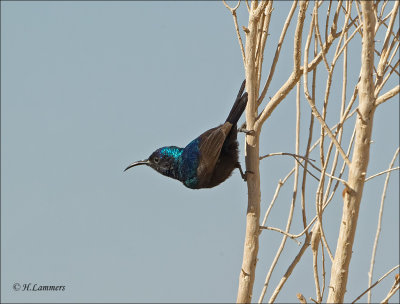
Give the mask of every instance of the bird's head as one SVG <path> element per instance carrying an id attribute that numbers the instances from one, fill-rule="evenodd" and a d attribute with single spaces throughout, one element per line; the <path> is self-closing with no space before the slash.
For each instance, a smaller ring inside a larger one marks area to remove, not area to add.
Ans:
<path id="1" fill-rule="evenodd" d="M 125 171 L 135 166 L 142 165 L 146 165 L 152 168 L 161 174 L 166 175 L 171 177 L 175 177 L 176 173 L 176 166 L 179 158 L 182 153 L 183 149 L 173 146 L 169 146 L 171 147 L 166 147 L 160 148 L 153 152 L 148 159 L 137 161 L 129 165 L 124 171 Z"/>

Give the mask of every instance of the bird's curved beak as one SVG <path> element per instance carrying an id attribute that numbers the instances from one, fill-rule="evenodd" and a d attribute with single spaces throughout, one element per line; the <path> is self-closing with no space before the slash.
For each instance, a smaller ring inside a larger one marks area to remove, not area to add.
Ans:
<path id="1" fill-rule="evenodd" d="M 129 169 L 135 166 L 142 165 L 147 165 L 151 162 L 147 159 L 146 160 L 138 161 L 135 162 L 129 165 L 124 171 L 124 172 Z"/>

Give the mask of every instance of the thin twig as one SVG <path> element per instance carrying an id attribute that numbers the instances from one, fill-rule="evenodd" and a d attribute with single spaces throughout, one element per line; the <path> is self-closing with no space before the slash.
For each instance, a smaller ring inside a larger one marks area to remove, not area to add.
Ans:
<path id="1" fill-rule="evenodd" d="M 289 232 L 291 225 L 293 217 L 294 210 L 297 194 L 298 180 L 299 172 L 299 168 L 298 161 L 296 160 L 294 169 L 295 173 L 294 179 L 293 188 L 292 200 L 290 208 L 287 222 L 286 227 L 286 232 Z M 266 292 L 270 278 L 274 269 L 283 250 L 286 242 L 287 237 L 288 236 L 284 235 L 281 242 L 280 246 L 270 267 L 269 271 L 266 277 L 265 282 L 261 294 L 259 298 L 259 303 L 262 302 Z M 295 149 L 297 154 L 299 153 L 299 137 L 300 131 L 299 120 L 298 116 L 296 127 L 296 145 Z M 270 300 L 269 302 L 274 302 Z"/>
<path id="2" fill-rule="evenodd" d="M 394 168 L 388 169 L 378 173 L 369 177 L 365 179 L 365 182 L 373 178 L 384 174 L 395 170 L 399 170 L 400 168 L 400 167 L 396 167 Z"/>
<path id="3" fill-rule="evenodd" d="M 307 304 L 307 302 L 304 296 L 300 293 L 299 293 L 295 296 L 300 300 L 298 301 L 302 304 Z"/>
<path id="4" fill-rule="evenodd" d="M 246 0 L 246 4 L 248 11 L 249 13 L 251 9 L 249 4 L 248 1 L 249 0 Z"/>
<path id="5" fill-rule="evenodd" d="M 310 100 L 312 99 L 310 97 L 307 91 L 306 97 L 307 95 L 307 100 L 309 100 L 310 106 L 312 110 L 314 115 L 319 121 L 327 133 L 327 134 L 331 139 L 334 144 L 344 160 L 347 164 L 349 166 L 352 164 L 344 152 L 342 148 L 330 130 L 330 129 L 326 123 L 321 116 L 321 115 L 316 108 L 315 105 L 312 104 Z"/>
<path id="6" fill-rule="evenodd" d="M 334 179 L 340 182 L 345 186 L 348 188 L 350 188 L 349 183 L 348 185 L 347 181 L 344 180 L 329 174 L 325 172 L 325 176 L 326 175 L 330 178 Z"/>
<path id="7" fill-rule="evenodd" d="M 295 0 L 292 5 L 291 9 L 287 17 L 283 28 L 276 48 L 274 57 L 272 61 L 272 65 L 269 72 L 267 80 L 265 84 L 262 92 L 257 102 L 259 106 L 263 100 L 264 99 L 267 92 L 275 70 L 276 65 L 279 59 L 279 56 L 284 39 L 285 39 L 286 33 L 291 21 L 297 6 L 297 0 Z"/>
<path id="8" fill-rule="evenodd" d="M 347 154 L 349 157 L 355 138 L 355 129 L 354 127 L 353 131 L 348 147 Z M 331 194 L 329 198 L 324 202 L 324 206 L 330 203 L 331 199 L 332 200 L 339 183 L 339 181 L 337 181 Z M 343 163 L 341 170 L 339 174 L 339 178 L 342 176 L 346 167 L 346 165 L 347 164 Z"/>
<path id="9" fill-rule="evenodd" d="M 400 61 L 400 58 L 394 65 L 392 69 L 390 71 L 386 76 L 379 86 L 376 86 L 376 88 L 374 94 L 376 96 L 377 96 L 384 86 L 387 81 L 391 76 L 396 69 L 399 65 Z"/>
<path id="10" fill-rule="evenodd" d="M 359 6 L 359 2 L 357 1 L 355 1 L 356 5 L 356 9 L 358 14 L 358 18 L 360 21 L 360 23 L 362 19 L 363 21 L 362 14 L 361 10 Z"/>
<path id="11" fill-rule="evenodd" d="M 344 185 L 349 188 L 351 188 L 350 187 L 346 181 L 344 180 L 327 173 L 320 169 L 315 165 L 313 163 L 309 162 L 310 165 L 315 169 L 321 173 L 323 172 L 324 175 L 328 176 L 328 177 L 339 181 Z M 266 155 L 262 158 L 266 157 L 271 156 L 276 153 L 272 153 L 270 154 Z M 293 155 L 291 156 L 305 158 L 297 155 Z M 277 153 L 277 155 L 282 155 L 278 153 Z M 318 180 L 321 180 L 317 178 L 315 178 Z M 311 174 L 312 173 L 309 173 L 313 176 L 315 176 Z M 313 161 L 315 160 L 309 159 Z M 290 156 L 290 153 L 286 153 L 289 154 Z"/>
<path id="12" fill-rule="evenodd" d="M 387 171 L 387 173 L 382 194 L 381 199 L 380 208 L 378 217 L 378 221 L 375 239 L 371 257 L 370 267 L 369 274 L 368 272 L 369 279 L 368 286 L 371 286 L 374 266 L 375 262 L 375 257 L 379 239 L 381 228 L 382 222 L 382 218 L 384 206 L 385 197 L 386 197 L 387 188 L 389 180 L 391 174 L 391 170 L 397 157 L 399 153 L 399 148 L 398 148 L 395 153 L 389 166 L 389 170 L 385 170 Z M 370 303 L 371 297 L 371 291 L 369 291 L 368 294 L 368 303 Z M 369 178 L 372 178 L 379 175 L 384 173 L 379 173 Z"/>
<path id="13" fill-rule="evenodd" d="M 235 7 L 232 8 L 230 7 L 229 6 L 225 1 L 226 0 L 222 0 L 224 5 L 225 5 L 225 7 L 231 11 L 232 13 L 232 11 L 236 11 L 238 8 L 240 4 L 241 0 L 238 0 L 238 2 Z"/>
<path id="14" fill-rule="evenodd" d="M 225 0 L 223 0 L 223 3 L 228 10 L 230 10 L 231 14 L 232 14 L 236 31 L 237 36 L 241 51 L 244 65 L 245 65 L 246 58 L 243 43 L 241 37 L 237 20 L 236 10 L 237 10 L 239 6 L 241 1 L 239 0 L 236 6 L 232 8 L 227 4 Z"/>
<path id="15" fill-rule="evenodd" d="M 311 172 L 308 170 L 309 169 L 305 167 L 307 166 L 303 165 L 298 159 L 298 163 L 303 167 L 305 173 L 307 173 L 313 177 L 313 178 L 319 182 L 321 180 Z M 307 162 L 306 163 L 307 165 Z"/>
<path id="16" fill-rule="evenodd" d="M 317 216 L 315 216 L 311 221 L 304 229 L 303 231 L 298 234 L 293 234 L 287 233 L 284 231 L 278 228 L 270 227 L 259 227 L 262 229 L 266 229 L 276 231 L 280 233 L 285 234 L 289 237 L 294 239 L 299 237 L 301 236 L 308 231 L 309 227 L 314 223 L 317 218 Z M 347 152 L 347 155 L 350 155 L 351 150 L 355 137 L 355 130 L 353 130 L 353 132 Z M 322 211 L 323 210 L 324 210 L 333 198 L 333 192 L 332 194 L 328 200 L 324 203 Z M 281 182 L 280 180 L 277 189 L 275 193 L 273 202 L 274 202 L 277 196 L 278 188 L 281 189 L 280 188 L 283 184 L 282 180 Z M 343 163 L 341 171 L 339 175 L 340 177 L 343 173 L 345 168 L 346 163 Z M 294 172 L 293 168 L 285 178 L 284 181 L 286 181 L 289 176 Z M 316 146 L 317 143 L 318 145 L 319 140 L 317 140 L 315 144 L 310 149 L 311 152 Z M 265 220 L 262 225 L 263 226 L 265 225 L 266 219 L 265 217 Z M 335 188 L 338 187 L 336 183 Z M 268 207 L 269 211 L 271 207 L 271 204 L 269 209 Z"/>
<path id="17" fill-rule="evenodd" d="M 345 114 L 345 108 L 347 88 L 347 46 L 345 46 L 343 53 L 343 60 L 342 83 L 342 96 L 340 112 L 340 121 L 342 121 Z M 338 162 L 339 153 L 336 149 L 330 175 L 334 176 Z M 326 188 L 324 197 L 323 202 L 325 204 L 328 198 L 333 181 L 333 179 L 329 178 L 328 184 Z M 336 131 L 335 135 L 338 139 L 338 143 L 342 144 L 343 129 L 341 125 Z M 345 22 L 343 26 L 346 26 L 347 22 L 348 22 L 351 9 L 352 2 L 346 2 L 347 12 L 345 18 Z M 347 40 L 348 33 L 346 31 L 343 36 L 343 39 Z M 332 142 L 329 147 L 328 158 L 331 152 L 332 146 Z M 336 192 L 337 186 L 332 189 L 332 196 Z M 322 250 L 322 255 L 324 252 Z M 322 278 L 325 279 L 325 277 Z"/>
<path id="18" fill-rule="evenodd" d="M 396 284 L 397 286 L 400 282 L 400 276 L 398 273 L 395 275 L 395 279 L 393 284 L 390 290 L 391 291 L 396 288 Z"/>
<path id="19" fill-rule="evenodd" d="M 325 54 L 321 37 L 319 29 L 318 16 L 318 5 L 315 1 L 314 12 L 315 16 L 314 20 L 315 24 L 314 23 L 315 29 L 315 33 L 317 37 L 318 42 L 319 42 L 322 53 L 323 60 L 325 64 L 327 71 L 331 70 L 330 69 L 328 62 L 326 58 L 326 54 Z"/>
<path id="20" fill-rule="evenodd" d="M 400 265 L 397 265 L 391 269 L 380 278 L 373 284 L 361 294 L 354 300 L 353 299 L 352 304 L 356 302 L 357 301 L 370 290 L 373 288 L 385 278 L 392 272 L 398 268 L 400 267 Z"/>
<path id="21" fill-rule="evenodd" d="M 381 7 L 380 18 L 381 18 L 384 12 L 384 10 L 388 2 L 388 0 L 385 0 Z"/>
<path id="22" fill-rule="evenodd" d="M 399 41 L 398 43 L 397 41 L 395 48 L 394 46 L 394 50 L 392 46 L 391 45 L 391 49 L 393 49 L 392 55 L 391 55 L 389 59 L 386 67 L 384 73 L 386 73 L 389 68 L 392 68 L 393 70 L 393 66 L 391 64 L 393 60 L 397 53 L 398 49 L 400 45 Z M 399 29 L 396 35 L 396 37 L 399 37 L 400 35 L 400 29 Z M 400 76 L 399 71 L 398 73 L 395 69 L 395 73 Z M 393 39 L 392 44 L 396 43 L 395 42 L 395 39 Z"/>
<path id="23" fill-rule="evenodd" d="M 312 236 L 311 241 L 311 246 L 313 257 L 313 269 L 315 285 L 317 298 L 317 302 L 320 303 L 322 300 L 321 291 L 319 282 L 318 267 L 318 252 L 319 244 L 321 240 L 321 235 L 319 227 L 319 223 L 317 223 L 314 227 Z"/>
<path id="24" fill-rule="evenodd" d="M 386 297 L 380 302 L 383 304 L 387 304 L 390 298 L 399 290 L 400 286 L 398 283 L 397 285 L 394 289 L 390 291 Z"/>
<path id="25" fill-rule="evenodd" d="M 302 166 L 305 170 L 307 172 L 313 177 L 317 180 L 319 181 L 319 179 L 308 170 L 297 158 L 301 158 L 305 160 L 306 161 L 306 165 L 309 161 L 315 161 L 315 160 L 307 158 L 307 157 L 295 154 L 283 152 L 279 152 L 275 153 L 270 153 L 261 157 L 260 156 L 260 160 L 272 156 L 277 156 L 277 155 L 281 156 L 286 155 L 294 157 L 297 162 L 298 162 L 300 166 Z M 319 170 L 318 167 L 314 167 L 318 170 Z"/>
<path id="26" fill-rule="evenodd" d="M 255 130 L 259 130 L 267 118 L 271 115 L 274 110 L 280 103 L 289 93 L 292 90 L 294 86 L 299 80 L 305 68 L 301 66 L 299 70 L 294 70 L 287 80 L 281 87 L 273 96 L 264 109 L 258 116 L 254 128 Z M 334 32 L 329 35 L 327 42 L 324 46 L 324 51 L 327 53 L 333 42 L 336 38 L 340 36 L 342 32 Z M 309 63 L 308 67 L 308 71 L 312 71 L 318 66 L 322 59 L 321 50 L 318 55 Z M 298 51 L 297 54 L 301 54 Z M 346 30 L 348 30 L 349 26 Z M 331 30 L 332 33 L 332 27 Z"/>
<path id="27" fill-rule="evenodd" d="M 389 46 L 389 42 L 398 11 L 399 6 L 399 2 L 397 1 L 396 1 L 390 14 L 391 18 L 386 33 L 384 41 L 381 52 L 381 56 L 378 64 L 377 73 L 377 82 L 376 86 L 379 86 L 381 81 L 384 74 L 385 67 L 390 51 L 391 50 L 387 47 Z"/>
<path id="28" fill-rule="evenodd" d="M 326 42 L 328 38 L 328 27 L 330 15 L 331 8 L 332 4 L 332 0 L 329 1 L 329 6 L 328 6 L 326 19 L 325 26 L 325 38 L 324 36 L 325 42 Z"/>
<path id="29" fill-rule="evenodd" d="M 301 248 L 299 252 L 294 259 L 281 279 L 279 283 L 275 289 L 268 302 L 269 303 L 273 303 L 286 282 L 288 278 L 289 278 L 295 267 L 298 263 L 306 250 L 310 244 L 310 240 L 312 235 L 312 233 L 311 233 L 307 235 L 303 245 Z"/>
<path id="30" fill-rule="evenodd" d="M 325 263 L 325 259 L 324 250 L 321 250 L 322 258 L 322 285 L 323 285 L 321 297 L 323 298 L 325 289 L 326 282 L 325 284 L 326 278 Z M 323 246 L 322 241 L 321 239 L 321 247 Z"/>
<path id="31" fill-rule="evenodd" d="M 262 229 L 266 229 L 275 231 L 284 234 L 293 239 L 300 237 L 305 233 L 306 233 L 312 224 L 316 221 L 317 217 L 316 215 L 304 229 L 303 231 L 297 234 L 286 233 L 286 232 L 278 228 L 272 227 L 259 227 Z M 354 142 L 355 136 L 355 130 L 354 128 L 353 133 L 348 147 L 347 154 L 348 155 L 350 155 L 353 142 Z M 324 203 L 322 210 L 324 210 L 331 201 L 334 193 L 332 193 L 332 194 L 328 200 Z M 342 176 L 343 173 L 346 166 L 346 165 L 347 164 L 343 163 L 339 176 Z M 310 150 L 311 152 L 316 146 L 316 145 L 319 141 L 318 139 L 316 142 Z M 286 179 L 294 172 L 293 168 L 288 175 L 287 174 Z M 276 199 L 277 194 L 277 192 L 275 197 L 274 195 L 274 199 Z M 264 221 L 262 226 L 266 225 L 265 224 L 265 221 Z M 336 190 L 337 184 L 334 187 Z M 279 185 L 278 184 L 280 190 L 280 183 Z"/>
<path id="32" fill-rule="evenodd" d="M 322 193 L 324 188 L 325 180 L 325 176 L 326 170 L 329 160 L 330 153 L 332 148 L 332 141 L 325 160 L 324 149 L 324 138 L 325 134 L 323 125 L 321 126 L 320 145 L 320 160 L 322 168 L 320 181 L 316 193 L 316 198 L 315 202 L 316 212 L 318 219 L 318 229 L 324 245 L 325 246 L 332 261 L 333 261 L 333 256 L 327 242 L 323 227 L 322 218 L 322 208 L 323 200 Z M 335 61 L 331 62 L 330 68 L 326 60 L 326 63 L 328 74 L 327 83 L 325 92 L 324 99 L 322 115 L 322 120 L 326 121 L 326 113 L 332 80 L 333 71 L 335 66 Z M 319 33 L 317 33 L 318 22 L 316 21 L 314 25 L 316 38 L 314 38 L 314 48 L 316 49 L 318 37 Z M 318 7 L 316 4 L 314 11 L 314 22 L 318 17 Z M 313 105 L 315 106 L 315 91 L 313 91 L 312 96 L 309 101 Z M 308 54 L 308 48 L 309 44 L 307 39 L 307 43 L 305 49 L 305 54 L 309 55 Z M 338 45 L 340 45 L 343 36 L 346 32 L 342 32 Z M 344 23 L 347 24 L 348 20 L 347 18 Z M 338 4 L 338 10 L 341 4 Z M 334 19 L 337 17 L 336 14 Z"/>
<path id="33" fill-rule="evenodd" d="M 257 63 L 257 92 L 259 92 L 261 79 L 264 54 L 265 47 L 268 35 L 269 35 L 269 28 L 273 7 L 272 8 L 273 2 L 274 1 L 270 0 L 265 10 L 265 12 L 263 24 L 262 31 L 260 35 L 260 40 L 258 44 L 257 45 L 256 57 Z"/>
<path id="34" fill-rule="evenodd" d="M 266 212 L 262 223 L 261 226 L 265 226 L 265 224 L 269 215 L 269 214 L 272 209 L 273 205 L 274 205 L 279 193 L 280 189 L 283 185 L 284 183 L 287 179 L 294 171 L 293 169 L 286 177 L 287 178 L 283 180 L 285 181 L 279 180 L 279 181 L 273 197 L 271 202 Z"/>
<path id="35" fill-rule="evenodd" d="M 265 230 L 269 230 L 279 232 L 295 241 L 298 244 L 296 245 L 301 245 L 301 242 L 297 240 L 296 239 L 293 235 L 282 230 L 278 228 L 266 226 L 260 226 L 260 229 Z"/>
<path id="36" fill-rule="evenodd" d="M 385 299 L 380 302 L 385 304 L 389 302 L 387 301 L 399 290 L 400 284 L 400 278 L 399 274 L 396 274 L 395 277 L 394 283 L 389 291 L 387 297 L 386 295 Z"/>
<path id="37" fill-rule="evenodd" d="M 301 59 L 301 47 L 302 37 L 305 15 L 308 5 L 308 1 L 303 1 L 305 2 L 301 2 L 298 17 L 297 24 L 294 36 L 294 51 L 293 70 L 287 81 L 281 87 L 265 107 L 261 114 L 258 116 L 254 125 L 254 129 L 256 132 L 261 129 L 262 126 L 265 121 L 284 98 L 293 88 L 300 78 L 301 74 L 301 69 L 300 65 Z"/>
<path id="38" fill-rule="evenodd" d="M 335 60 L 340 56 L 342 52 L 348 44 L 354 37 L 355 35 L 362 26 L 362 24 L 360 24 L 353 32 L 349 37 L 350 38 L 346 39 L 344 44 L 340 50 L 339 50 L 335 56 L 334 60 Z"/>
<path id="39" fill-rule="evenodd" d="M 304 65 L 303 63 L 304 69 L 303 75 L 304 77 L 304 92 L 307 100 L 310 105 L 311 108 L 314 115 L 319 121 L 335 145 L 340 154 L 347 164 L 349 167 L 351 163 L 350 161 L 339 144 L 327 125 L 325 121 L 321 116 L 321 115 L 318 111 L 309 93 L 308 88 L 308 49 L 311 41 L 311 37 L 313 28 L 314 13 L 312 22 L 310 26 L 310 31 L 306 44 L 304 58 Z"/>
<path id="40" fill-rule="evenodd" d="M 268 157 L 273 156 L 277 156 L 277 155 L 281 156 L 285 155 L 294 157 L 295 158 L 299 158 L 303 159 L 307 161 L 316 161 L 313 159 L 311 159 L 305 156 L 300 156 L 302 155 L 295 154 L 284 152 L 278 152 L 274 153 L 270 153 L 260 157 L 260 161 L 261 160 Z"/>
<path id="41" fill-rule="evenodd" d="M 397 86 L 393 88 L 387 92 L 380 96 L 376 99 L 375 104 L 377 106 L 383 103 L 393 97 L 400 93 L 400 85 L 397 85 Z"/>
<path id="42" fill-rule="evenodd" d="M 291 234 L 284 231 L 278 228 L 265 226 L 266 221 L 269 214 L 277 198 L 279 192 L 281 188 L 292 174 L 294 173 L 294 167 L 285 177 L 283 180 L 279 180 L 274 196 L 271 202 L 265 215 L 264 220 L 260 228 L 261 229 L 266 229 L 275 231 L 286 235 L 291 238 L 296 238 L 300 237 L 305 234 L 318 217 L 316 216 L 307 224 L 303 231 L 297 234 Z M 351 107 L 349 105 L 343 116 L 342 121 L 338 124 L 332 127 L 332 131 L 342 126 L 345 121 L 354 115 L 356 113 L 355 109 L 351 114 L 347 114 Z M 352 146 L 355 138 L 355 129 L 352 134 L 346 155 L 348 156 L 350 155 Z M 307 149 L 307 153 L 313 151 L 315 147 L 320 143 L 320 137 L 311 147 Z M 334 193 L 328 199 L 323 206 L 323 211 L 331 201 Z M 343 163 L 339 176 L 339 178 L 342 176 L 346 167 L 346 163 Z M 356 95 L 357 90 L 356 88 L 353 94 L 352 101 L 356 100 L 355 99 L 354 95 Z M 335 190 L 338 185 L 338 181 L 334 188 Z M 319 167 L 315 167 L 316 169 L 320 171 Z M 310 161 L 305 164 L 312 164 Z M 312 130 L 311 124 L 309 129 Z M 311 141 L 310 137 L 309 139 L 310 143 Z"/>

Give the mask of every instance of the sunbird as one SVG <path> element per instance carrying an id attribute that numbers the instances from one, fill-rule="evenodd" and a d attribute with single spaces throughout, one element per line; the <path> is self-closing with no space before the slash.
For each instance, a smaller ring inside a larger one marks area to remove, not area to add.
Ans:
<path id="1" fill-rule="evenodd" d="M 238 160 L 239 154 L 237 136 L 238 131 L 237 127 L 237 123 L 246 107 L 248 99 L 248 92 L 244 93 L 246 81 L 244 80 L 238 93 L 237 97 L 225 122 L 217 127 L 208 130 L 189 143 L 186 147 L 182 148 L 174 146 L 168 146 L 160 148 L 153 152 L 147 159 L 135 162 L 129 165 L 124 171 L 136 166 L 142 165 L 146 165 L 166 176 L 180 181 L 187 187 L 192 189 L 211 188 L 216 186 L 223 182 L 230 177 L 234 169 L 238 168 L 243 179 L 246 181 L 246 174 L 250 172 L 244 173 Z"/>

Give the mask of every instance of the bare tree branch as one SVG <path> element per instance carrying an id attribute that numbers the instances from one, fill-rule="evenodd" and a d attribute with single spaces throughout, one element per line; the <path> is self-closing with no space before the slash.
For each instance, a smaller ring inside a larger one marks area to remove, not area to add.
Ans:
<path id="1" fill-rule="evenodd" d="M 307 304 L 307 302 L 303 295 L 300 293 L 299 293 L 296 295 L 299 300 L 301 304 Z"/>
<path id="2" fill-rule="evenodd" d="M 318 223 L 314 226 L 316 227 L 315 231 L 312 236 L 311 241 L 311 246 L 313 257 L 313 268 L 315 285 L 317 298 L 317 302 L 320 303 L 322 300 L 321 290 L 320 288 L 318 270 L 318 252 L 319 244 L 321 240 L 321 235 L 319 227 L 319 223 Z"/>
<path id="3" fill-rule="evenodd" d="M 375 19 L 372 6 L 372 2 L 366 1 L 361 2 L 362 7 L 363 25 L 363 38 L 361 68 L 361 75 L 359 99 L 359 104 L 358 108 L 362 115 L 357 118 L 356 125 L 356 138 L 354 150 L 348 180 L 349 185 L 355 191 L 344 196 L 344 200 L 341 224 L 334 261 L 331 270 L 330 290 L 329 291 L 327 302 L 343 302 L 346 289 L 349 267 L 360 205 L 363 190 L 366 171 L 368 166 L 371 137 L 375 105 L 373 73 L 374 65 L 375 34 L 374 30 L 375 26 Z"/>
<path id="4" fill-rule="evenodd" d="M 256 130 L 254 127 L 257 115 L 257 104 L 258 88 L 256 59 L 257 39 L 257 30 L 259 26 L 259 20 L 266 7 L 269 2 L 265 1 L 259 3 L 253 0 L 249 14 L 248 33 L 246 37 L 246 47 L 245 51 L 246 55 L 245 67 L 246 75 L 246 89 L 248 93 L 248 100 L 246 110 L 246 124 L 248 129 L 256 131 L 252 136 L 246 136 L 245 154 L 246 170 L 253 172 L 247 177 L 248 199 L 248 205 L 246 217 L 246 230 L 242 266 L 239 277 L 239 284 L 237 298 L 237 303 L 247 303 L 251 302 L 253 289 L 259 244 L 259 234 L 260 202 L 261 198 L 260 183 L 259 156 L 259 136 L 261 129 Z"/>
<path id="5" fill-rule="evenodd" d="M 400 286 L 398 283 L 397 286 L 389 292 L 387 296 L 380 302 L 383 304 L 387 304 L 390 298 L 399 290 Z"/>
<path id="6" fill-rule="evenodd" d="M 369 277 L 368 286 L 371 287 L 372 280 L 373 274 L 373 270 L 375 262 L 375 257 L 379 239 L 380 233 L 381 231 L 382 219 L 384 204 L 388 184 L 391 173 L 392 172 L 388 171 L 386 177 L 382 194 L 379 213 L 378 218 L 378 222 L 374 244 L 371 257 L 370 268 L 368 275 Z M 394 163 L 399 153 L 399 148 L 398 148 L 395 153 L 389 166 L 389 171 L 393 168 Z M 368 294 L 368 303 L 370 303 L 371 299 L 371 291 L 369 291 Z M 377 176 L 379 175 L 374 175 Z"/>
<path id="7" fill-rule="evenodd" d="M 294 67 L 291 75 L 284 85 L 282 86 L 266 106 L 263 111 L 257 119 L 254 126 L 256 130 L 261 130 L 262 125 L 272 112 L 295 85 L 299 79 L 301 75 L 300 67 L 301 51 L 301 45 L 303 28 L 306 9 L 307 11 L 308 1 L 301 1 L 295 33 L 294 44 Z"/>
<path id="8" fill-rule="evenodd" d="M 310 244 L 310 240 L 312 235 L 312 233 L 311 233 L 307 235 L 303 245 L 298 253 L 290 265 L 272 294 L 268 302 L 269 303 L 273 303 L 289 277 L 300 260 L 306 250 Z M 261 303 L 261 301 L 258 302 Z"/>
<path id="9" fill-rule="evenodd" d="M 391 273 L 395 270 L 399 268 L 400 266 L 399 264 L 391 269 L 380 278 L 373 284 L 361 294 L 354 300 L 351 302 L 352 304 L 356 302 L 357 301 L 370 290 L 373 288 L 385 278 Z"/>
<path id="10" fill-rule="evenodd" d="M 387 92 L 377 98 L 375 104 L 377 106 L 385 102 L 391 98 L 399 94 L 400 90 L 400 85 L 397 85 L 397 86 L 393 88 Z"/>
<path id="11" fill-rule="evenodd" d="M 275 53 L 267 80 L 265 84 L 262 92 L 258 100 L 258 104 L 259 106 L 265 97 L 266 93 L 267 92 L 271 81 L 274 74 L 275 68 L 279 58 L 279 56 L 284 39 L 285 39 L 286 33 L 291 21 L 297 6 L 298 0 L 294 0 L 291 9 L 287 17 L 283 28 L 276 48 Z"/>
<path id="12" fill-rule="evenodd" d="M 326 123 L 317 109 L 309 93 L 308 88 L 308 48 L 311 41 L 312 30 L 313 28 L 313 24 L 311 24 L 310 28 L 310 32 L 308 36 L 305 49 L 304 60 L 304 70 L 303 74 L 304 78 L 304 89 L 306 98 L 309 103 L 311 108 L 314 115 L 319 121 L 323 127 L 341 155 L 347 164 L 350 166 L 350 161 L 332 133 Z M 313 16 L 312 23 L 314 20 L 315 14 L 313 14 Z"/>
<path id="13" fill-rule="evenodd" d="M 240 5 L 240 2 L 242 1 L 239 0 L 236 6 L 232 8 L 227 4 L 225 0 L 223 0 L 223 3 L 228 10 L 230 10 L 231 14 L 232 14 L 235 26 L 237 36 L 239 44 L 242 54 L 243 62 L 245 66 L 246 58 L 242 40 L 241 37 L 238 24 L 237 19 L 236 11 Z"/>
<path id="14" fill-rule="evenodd" d="M 388 169 L 373 175 L 365 179 L 365 182 L 369 181 L 371 179 L 384 174 L 392 171 L 399 170 L 400 168 L 400 167 L 396 167 L 394 168 Z"/>
<path id="15" fill-rule="evenodd" d="M 362 1 L 342 1 L 325 3 L 320 0 L 314 1 L 313 14 L 306 14 L 309 2 L 295 0 L 289 5 L 286 20 L 278 20 L 283 24 L 269 71 L 262 72 L 264 58 L 271 55 L 271 45 L 268 35 L 270 27 L 279 25 L 273 18 L 273 1 L 245 1 L 249 14 L 249 24 L 244 28 L 246 39 L 241 40 L 236 13 L 241 3 L 236 1 L 231 9 L 224 0 L 224 4 L 232 13 L 245 67 L 248 97 L 246 112 L 246 129 L 253 132 L 246 133 L 246 171 L 252 173 L 247 175 L 248 203 L 246 218 L 246 230 L 242 268 L 240 273 L 237 303 L 251 302 L 258 254 L 260 233 L 270 235 L 267 230 L 278 232 L 282 234 L 275 256 L 269 261 L 265 280 L 258 301 L 263 302 L 269 286 L 275 277 L 277 264 L 283 259 L 287 238 L 294 240 L 301 248 L 267 301 L 274 303 L 311 242 L 312 265 L 316 295 L 309 299 L 315 303 L 328 302 L 343 302 L 346 286 L 360 203 L 365 182 L 384 174 L 388 175 L 400 167 L 393 167 L 366 178 L 374 113 L 377 106 L 399 94 L 400 86 L 396 85 L 384 94 L 380 93 L 393 74 L 399 75 L 397 58 L 399 47 L 399 31 L 395 27 L 394 19 L 398 14 L 398 3 L 391 6 L 390 11 L 385 13 L 388 0 Z M 296 108 L 296 151 L 263 154 L 259 154 L 260 135 L 263 124 L 292 90 L 297 85 L 295 104 Z M 260 224 L 261 197 L 259 164 L 262 159 L 276 155 L 288 155 L 295 158 L 295 163 L 278 182 L 263 219 Z M 289 76 L 271 96 L 264 108 L 259 107 L 270 90 L 274 79 L 278 77 L 278 62 L 283 50 L 283 43 L 290 35 L 293 40 L 293 67 Z M 330 252 L 327 236 L 331 237 L 331 227 L 326 224 L 329 210 L 325 207 L 339 199 L 341 193 L 343 197 L 343 207 L 336 252 Z M 282 195 L 283 190 L 292 194 L 285 227 L 281 229 L 270 224 L 273 212 L 280 200 L 285 199 Z M 359 42 L 358 33 L 362 40 L 361 69 L 358 80 L 352 64 L 358 55 L 348 51 Z M 310 107 L 310 117 L 302 117 L 299 106 L 305 97 Z M 293 222 L 302 218 L 303 223 L 300 234 L 289 233 Z M 302 178 L 301 191 L 301 208 L 294 208 L 297 196 L 299 178 Z M 325 268 L 329 264 L 328 254 L 332 262 L 329 283 L 326 279 Z M 306 212 L 314 202 L 313 218 L 307 221 Z M 310 118 L 309 130 L 300 128 L 301 121 Z M 389 298 L 399 285 L 395 284 L 384 298 Z M 294 177 L 293 189 L 287 188 L 289 177 Z M 298 7 L 296 25 L 290 25 Z M 382 50 L 375 49 L 375 41 L 381 42 Z M 312 145 L 314 129 L 320 132 Z M 340 112 L 331 114 L 332 107 L 338 108 L 340 103 Z M 307 302 L 302 294 L 297 295 L 301 303 Z M 324 8 L 327 20 L 319 20 Z M 309 32 L 304 32 L 304 24 L 310 24 Z M 325 81 L 325 90 L 318 87 L 321 81 Z M 320 164 L 310 163 L 310 157 L 318 160 Z M 299 152 L 300 144 L 306 145 L 305 151 Z M 309 88 L 308 77 L 312 71 L 312 82 Z M 317 70 L 320 63 L 324 65 L 321 73 Z M 343 57 L 343 66 L 335 65 Z M 299 165 L 305 169 L 299 177 Z M 310 191 L 315 190 L 315 197 L 310 198 Z M 350 84 L 352 95 L 346 96 Z M 313 55 L 308 54 L 313 42 Z M 337 82 L 338 68 L 342 77 Z M 311 178 L 307 178 L 308 173 L 316 179 L 317 183 Z M 374 65 L 374 55 L 379 61 Z M 320 122 L 314 127 L 314 119 Z M 305 79 L 301 86 L 301 75 Z M 260 82 L 266 76 L 265 84 Z M 339 16 L 341 25 L 338 31 Z M 338 99 L 341 84 L 341 95 Z M 320 21 L 324 23 L 320 29 Z M 332 46 L 334 51 L 328 52 Z M 326 285 L 327 294 L 324 299 Z"/>
<path id="16" fill-rule="evenodd" d="M 280 245 L 266 277 L 264 285 L 259 300 L 260 304 L 262 302 L 268 287 L 269 281 L 273 271 L 284 248 L 286 241 L 287 237 L 288 236 L 284 235 Z M 286 227 L 286 232 L 289 232 L 291 226 L 296 199 L 297 195 L 298 179 L 299 174 L 298 169 L 298 161 L 295 164 L 295 173 L 293 189 L 292 200 L 290 208 L 287 222 Z M 296 154 L 299 150 L 299 117 L 297 117 L 296 138 Z M 273 302 L 272 297 L 270 298 L 269 303 Z"/>
<path id="17" fill-rule="evenodd" d="M 390 51 L 388 47 L 389 45 L 389 39 L 390 39 L 394 24 L 398 11 L 399 5 L 399 1 L 395 1 L 391 14 L 391 19 L 389 25 L 387 29 L 385 38 L 381 53 L 381 56 L 378 64 L 377 73 L 377 82 L 376 86 L 378 87 L 380 85 L 386 65 L 389 54 Z"/>

